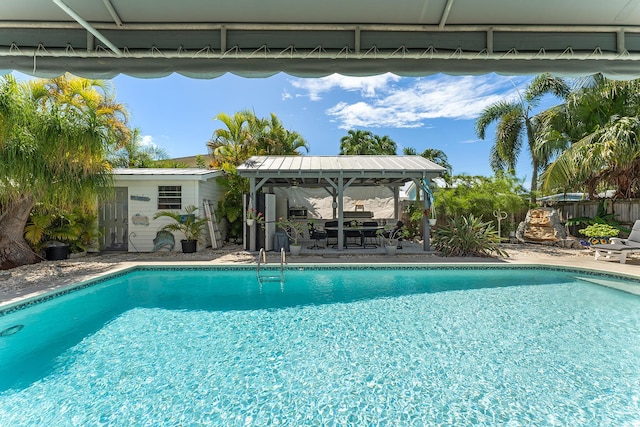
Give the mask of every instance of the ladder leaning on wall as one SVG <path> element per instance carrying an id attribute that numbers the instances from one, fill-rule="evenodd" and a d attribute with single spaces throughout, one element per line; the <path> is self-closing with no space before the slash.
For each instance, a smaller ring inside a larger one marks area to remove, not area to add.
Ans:
<path id="1" fill-rule="evenodd" d="M 222 241 L 221 234 L 219 230 L 217 220 L 214 213 L 211 208 L 211 200 L 203 200 L 204 210 L 206 216 L 211 239 L 211 244 L 213 249 L 219 249 L 222 245 Z"/>

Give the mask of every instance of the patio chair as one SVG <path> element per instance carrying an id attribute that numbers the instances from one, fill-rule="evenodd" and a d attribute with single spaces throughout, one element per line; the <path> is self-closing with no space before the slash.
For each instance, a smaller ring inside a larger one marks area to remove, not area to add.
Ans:
<path id="1" fill-rule="evenodd" d="M 355 241 L 357 246 L 361 246 L 362 239 L 362 235 L 360 230 L 349 230 L 352 221 L 347 221 L 343 223 L 344 230 L 344 237 L 345 239 L 344 244 L 347 249 L 349 245 L 349 239 L 352 239 L 352 242 Z"/>
<path id="2" fill-rule="evenodd" d="M 338 231 L 336 230 L 330 230 L 327 228 L 337 228 L 338 226 L 338 221 L 329 221 L 325 223 L 326 234 L 327 236 L 327 246 L 329 245 L 331 241 L 335 240 L 335 242 L 331 245 L 335 248 L 338 244 Z"/>
<path id="3" fill-rule="evenodd" d="M 364 236 L 364 247 L 374 248 L 378 247 L 379 243 L 379 237 L 377 233 L 377 229 L 373 229 L 369 230 L 363 230 Z M 378 227 L 378 221 L 363 221 L 363 227 Z M 368 247 L 367 244 L 371 244 Z"/>
<path id="4" fill-rule="evenodd" d="M 627 256 L 633 253 L 640 253 L 640 220 L 636 220 L 630 234 L 627 239 L 611 238 L 611 244 L 601 244 L 591 245 L 591 248 L 595 250 L 595 260 L 617 260 L 622 264 L 626 263 Z"/>
<path id="5" fill-rule="evenodd" d="M 323 230 L 320 230 L 315 227 L 315 224 L 311 223 L 309 229 L 310 239 L 314 240 L 314 244 L 307 249 L 322 249 L 322 246 L 319 246 L 318 243 L 319 240 L 325 240 L 325 248 L 327 244 L 326 242 L 327 240 L 327 232 Z"/>

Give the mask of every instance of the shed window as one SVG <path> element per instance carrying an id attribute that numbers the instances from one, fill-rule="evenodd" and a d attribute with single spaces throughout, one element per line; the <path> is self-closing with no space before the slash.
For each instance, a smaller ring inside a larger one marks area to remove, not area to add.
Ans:
<path id="1" fill-rule="evenodd" d="M 158 186 L 158 209 L 175 209 L 179 210 L 182 209 L 182 191 L 181 186 Z"/>

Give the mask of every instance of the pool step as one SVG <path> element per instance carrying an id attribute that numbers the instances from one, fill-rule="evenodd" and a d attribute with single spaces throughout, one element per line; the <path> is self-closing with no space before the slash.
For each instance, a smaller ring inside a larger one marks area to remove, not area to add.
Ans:
<path id="1" fill-rule="evenodd" d="M 599 285 L 622 291 L 636 295 L 640 295 L 640 286 L 636 283 L 628 283 L 600 278 L 580 276 L 575 276 L 576 279 L 595 284 Z"/>

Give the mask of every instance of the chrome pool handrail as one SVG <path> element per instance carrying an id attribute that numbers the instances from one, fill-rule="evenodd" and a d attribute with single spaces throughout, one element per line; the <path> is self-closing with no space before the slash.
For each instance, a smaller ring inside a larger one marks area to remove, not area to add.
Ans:
<path id="1" fill-rule="evenodd" d="M 261 248 L 258 255 L 256 273 L 257 279 L 259 283 L 263 283 L 265 281 L 278 281 L 282 284 L 285 280 L 284 275 L 284 265 L 286 262 L 286 253 L 284 248 L 281 248 L 280 255 L 281 253 L 280 262 L 279 276 L 265 275 L 261 275 L 260 272 L 261 264 L 267 264 L 266 252 L 264 248 Z"/>

